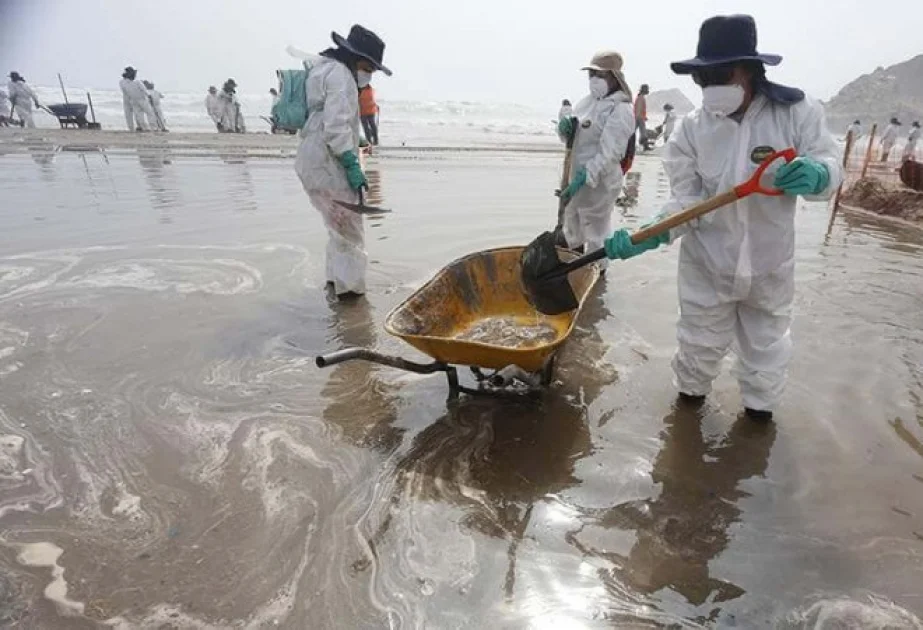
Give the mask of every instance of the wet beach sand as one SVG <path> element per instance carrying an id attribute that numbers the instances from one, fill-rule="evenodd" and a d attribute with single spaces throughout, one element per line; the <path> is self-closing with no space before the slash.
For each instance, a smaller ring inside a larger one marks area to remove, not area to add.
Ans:
<path id="1" fill-rule="evenodd" d="M 381 329 L 386 313 L 450 260 L 483 248 L 524 243 L 554 220 L 559 153 L 384 150 L 368 162 L 372 201 L 395 212 L 366 223 L 370 261 L 368 298 L 347 305 L 328 301 L 323 291 L 324 231 L 287 159 L 268 157 L 279 146 L 254 141 L 244 152 L 223 143 L 194 154 L 174 146 L 124 143 L 81 152 L 79 134 L 36 138 L 0 134 L 0 569 L 0 625 L 27 628 L 403 628 L 818 627 L 835 619 L 850 627 L 921 627 L 923 592 L 923 231 L 859 213 L 841 212 L 830 228 L 824 204 L 802 204 L 798 214 L 795 356 L 785 399 L 774 424 L 758 425 L 738 417 L 741 399 L 726 369 L 702 409 L 676 407 L 670 367 L 676 318 L 676 247 L 612 265 L 559 358 L 555 384 L 540 400 L 463 398 L 451 403 L 443 375 L 419 376 L 361 362 L 316 369 L 314 355 L 354 344 L 423 361 L 423 357 Z M 641 156 L 636 161 L 616 220 L 635 228 L 664 202 L 669 188 L 657 158 Z"/>

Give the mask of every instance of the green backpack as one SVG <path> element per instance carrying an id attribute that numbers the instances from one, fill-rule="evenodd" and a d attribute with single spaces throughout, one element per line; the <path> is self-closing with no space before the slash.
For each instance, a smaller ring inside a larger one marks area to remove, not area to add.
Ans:
<path id="1" fill-rule="evenodd" d="M 308 76 L 307 63 L 305 69 L 295 70 L 277 70 L 280 81 L 280 92 L 278 101 L 271 109 L 273 121 L 276 128 L 291 132 L 296 132 L 302 129 L 308 119 L 308 109 L 306 99 L 305 84 Z"/>

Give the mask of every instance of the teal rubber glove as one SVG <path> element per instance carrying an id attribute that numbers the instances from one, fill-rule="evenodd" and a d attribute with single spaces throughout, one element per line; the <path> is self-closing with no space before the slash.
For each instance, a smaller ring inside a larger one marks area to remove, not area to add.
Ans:
<path id="1" fill-rule="evenodd" d="M 587 178 L 587 173 L 585 168 L 580 168 L 574 176 L 569 184 L 561 194 L 561 199 L 566 203 L 586 184 Z"/>
<path id="2" fill-rule="evenodd" d="M 784 165 L 777 170 L 773 184 L 777 188 L 782 190 L 789 195 L 806 195 L 819 194 L 825 190 L 829 182 L 829 171 L 825 165 L 809 157 L 800 157 Z"/>
<path id="3" fill-rule="evenodd" d="M 614 233 L 612 237 L 606 240 L 604 246 L 608 259 L 626 259 L 634 257 L 647 251 L 655 249 L 661 245 L 669 242 L 669 234 L 665 233 L 658 236 L 647 239 L 636 245 L 631 242 L 631 234 L 625 229 L 620 229 Z"/>
<path id="4" fill-rule="evenodd" d="M 346 175 L 348 183 L 351 189 L 358 190 L 368 185 L 366 178 L 361 168 L 358 156 L 352 151 L 346 151 L 339 157 L 339 161 L 346 171 Z"/>
<path id="5" fill-rule="evenodd" d="M 572 118 L 568 117 L 564 117 L 559 120 L 557 129 L 559 133 L 566 138 L 570 137 L 573 132 L 573 122 Z"/>

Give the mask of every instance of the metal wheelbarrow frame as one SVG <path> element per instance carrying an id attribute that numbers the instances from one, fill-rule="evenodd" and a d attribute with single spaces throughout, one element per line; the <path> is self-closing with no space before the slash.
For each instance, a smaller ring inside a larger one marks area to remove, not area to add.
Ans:
<path id="1" fill-rule="evenodd" d="M 363 348 L 347 348 L 316 357 L 316 365 L 322 368 L 353 360 L 363 360 L 419 374 L 446 373 L 451 397 L 461 394 L 539 393 L 552 382 L 555 356 L 572 332 L 583 304 L 599 277 L 599 267 L 591 265 L 571 274 L 569 278 L 578 300 L 578 308 L 567 313 L 549 316 L 537 312 L 524 296 L 520 282 L 520 258 L 523 246 L 490 249 L 470 254 L 449 264 L 390 312 L 385 321 L 384 329 L 433 359 L 431 363 L 421 363 Z M 513 317 L 529 324 L 542 323 L 555 328 L 555 339 L 526 347 L 510 347 L 459 339 L 458 335 L 481 320 L 494 317 Z M 468 366 L 478 383 L 477 390 L 460 385 L 457 366 Z M 578 257 L 572 252 L 561 248 L 559 254 L 563 262 Z"/>

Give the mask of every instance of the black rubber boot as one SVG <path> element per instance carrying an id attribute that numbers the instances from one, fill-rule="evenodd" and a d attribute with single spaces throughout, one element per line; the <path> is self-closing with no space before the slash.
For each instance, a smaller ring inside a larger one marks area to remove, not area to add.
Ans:
<path id="1" fill-rule="evenodd" d="M 745 408 L 745 415 L 752 420 L 762 422 L 770 422 L 773 418 L 773 412 L 768 410 L 760 410 L 749 408 Z"/>

